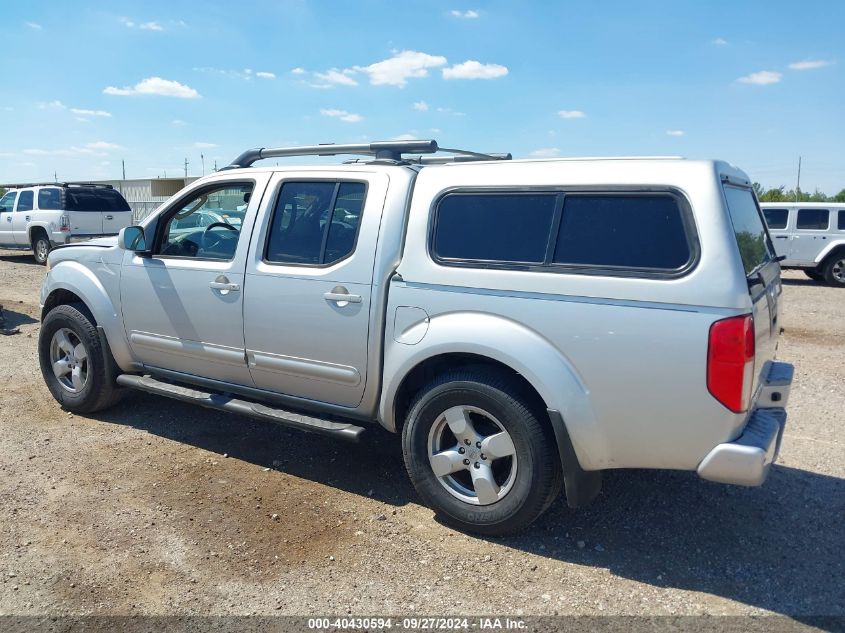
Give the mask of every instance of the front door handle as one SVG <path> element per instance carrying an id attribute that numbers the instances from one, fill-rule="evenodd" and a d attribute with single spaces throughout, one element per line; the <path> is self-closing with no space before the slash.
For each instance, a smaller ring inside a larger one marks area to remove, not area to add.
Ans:
<path id="1" fill-rule="evenodd" d="M 30 222 L 31 216 L 27 215 L 26 217 L 25 215 L 25 219 L 28 223 L 29 220 Z"/>
<path id="2" fill-rule="evenodd" d="M 114 220 L 113 215 L 106 215 L 105 218 L 107 220 Z"/>
<path id="3" fill-rule="evenodd" d="M 351 303 L 362 303 L 362 295 L 349 294 L 347 289 L 341 286 L 336 286 L 332 291 L 324 293 L 325 300 L 329 301 L 336 302 L 339 308 Z"/>
<path id="4" fill-rule="evenodd" d="M 240 285 L 236 283 L 230 283 L 228 279 L 225 275 L 221 275 L 208 285 L 214 290 L 218 290 L 222 296 L 232 292 L 236 292 L 240 291 Z"/>

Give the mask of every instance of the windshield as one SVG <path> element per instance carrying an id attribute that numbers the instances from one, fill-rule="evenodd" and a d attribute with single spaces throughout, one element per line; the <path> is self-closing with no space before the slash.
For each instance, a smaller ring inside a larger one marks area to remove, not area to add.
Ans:
<path id="1" fill-rule="evenodd" d="M 765 224 L 751 190 L 732 186 L 725 186 L 724 190 L 733 227 L 744 268 L 747 276 L 774 258 L 771 244 Z"/>

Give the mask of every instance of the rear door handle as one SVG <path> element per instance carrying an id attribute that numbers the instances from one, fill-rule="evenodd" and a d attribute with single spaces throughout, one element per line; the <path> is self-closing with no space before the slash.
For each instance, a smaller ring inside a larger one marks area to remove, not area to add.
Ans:
<path id="1" fill-rule="evenodd" d="M 775 236 L 775 239 L 788 239 L 788 236 Z"/>
<path id="2" fill-rule="evenodd" d="M 362 303 L 362 296 L 348 293 L 344 287 L 336 287 L 330 292 L 324 293 L 324 298 L 328 301 L 335 302 L 341 306 L 350 303 Z"/>
<path id="3" fill-rule="evenodd" d="M 113 215 L 106 215 L 105 218 L 107 220 L 114 220 Z"/>
<path id="4" fill-rule="evenodd" d="M 26 217 L 25 215 L 25 219 L 28 223 L 29 220 L 30 222 L 31 216 L 27 215 Z"/>

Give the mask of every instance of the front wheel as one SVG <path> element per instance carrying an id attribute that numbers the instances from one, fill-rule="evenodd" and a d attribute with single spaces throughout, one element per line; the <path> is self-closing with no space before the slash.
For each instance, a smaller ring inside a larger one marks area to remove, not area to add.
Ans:
<path id="1" fill-rule="evenodd" d="M 51 250 L 52 246 L 47 236 L 42 233 L 38 233 L 33 237 L 32 245 L 33 255 L 36 263 L 43 265 L 47 263 L 48 256 Z"/>
<path id="2" fill-rule="evenodd" d="M 67 410 L 82 413 L 99 411 L 115 403 L 123 392 L 113 383 L 114 362 L 109 353 L 104 350 L 96 329 L 82 305 L 60 305 L 51 310 L 43 321 L 39 336 L 39 360 L 43 377 L 53 397 Z"/>
<path id="3" fill-rule="evenodd" d="M 480 369 L 475 371 L 458 371 L 439 377 L 422 390 L 411 407 L 403 432 L 403 447 L 407 471 L 420 497 L 444 522 L 462 530 L 489 535 L 501 535 L 521 530 L 535 520 L 551 503 L 560 491 L 562 477 L 556 443 L 550 426 L 541 421 L 542 414 L 521 394 L 514 381 L 503 373 Z"/>
<path id="4" fill-rule="evenodd" d="M 830 258 L 826 263 L 824 267 L 824 279 L 829 285 L 837 287 L 845 287 L 845 253 L 838 253 Z"/>

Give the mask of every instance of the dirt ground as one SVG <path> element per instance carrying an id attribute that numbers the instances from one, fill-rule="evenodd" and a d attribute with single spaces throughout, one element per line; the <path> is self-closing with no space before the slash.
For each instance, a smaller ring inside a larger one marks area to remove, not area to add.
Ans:
<path id="1" fill-rule="evenodd" d="M 368 442 L 353 445 L 148 395 L 134 394 L 115 408 L 90 417 L 62 412 L 44 386 L 37 364 L 38 290 L 45 270 L 28 256 L 0 251 L 0 300 L 10 324 L 22 333 L 0 339 L 0 615 L 333 614 L 726 614 L 845 615 L 845 430 L 845 291 L 822 286 L 793 271 L 785 274 L 780 357 L 797 365 L 780 459 L 763 488 L 749 489 L 710 484 L 686 472 L 608 471 L 602 495 L 587 509 L 573 512 L 560 499 L 527 533 L 513 538 L 487 539 L 467 536 L 440 525 L 416 497 L 403 469 L 398 438 L 376 431 Z"/>

